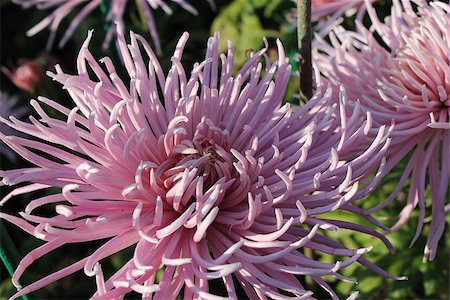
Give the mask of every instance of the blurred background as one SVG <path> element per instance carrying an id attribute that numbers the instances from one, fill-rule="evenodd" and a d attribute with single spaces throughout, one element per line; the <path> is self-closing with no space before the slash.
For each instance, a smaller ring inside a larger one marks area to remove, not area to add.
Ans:
<path id="1" fill-rule="evenodd" d="M 172 3 L 173 16 L 166 15 L 161 9 L 153 11 L 162 46 L 161 65 L 167 71 L 170 65 L 170 58 L 178 40 L 184 31 L 190 32 L 190 37 L 182 61 L 186 69 L 190 69 L 194 63 L 203 59 L 207 38 L 216 31 L 220 31 L 222 51 L 226 49 L 226 40 L 235 42 L 236 69 L 249 57 L 249 51 L 257 50 L 263 46 L 263 37 L 267 37 L 271 48 L 268 55 L 276 57 L 275 39 L 279 38 L 283 43 L 289 56 L 295 57 L 297 44 L 295 27 L 288 20 L 295 3 L 289 0 L 215 0 L 215 11 L 206 1 L 192 0 L 192 4 L 199 12 L 195 16 Z M 26 36 L 25 32 L 48 15 L 49 11 L 30 8 L 25 10 L 8 0 L 0 0 L 1 42 L 0 63 L 2 70 L 0 81 L 0 90 L 14 96 L 17 102 L 12 105 L 11 110 L 21 111 L 22 119 L 33 113 L 28 101 L 40 95 L 48 97 L 68 107 L 73 107 L 71 100 L 59 84 L 51 81 L 45 74 L 45 70 L 53 70 L 54 64 L 60 64 L 65 73 L 75 73 L 77 52 L 86 37 L 88 29 L 95 29 L 90 48 L 95 58 L 117 55 L 113 44 L 106 51 L 101 48 L 108 23 L 104 21 L 106 16 L 98 9 L 86 17 L 62 50 L 55 45 L 49 52 L 45 50 L 49 33 L 47 29 L 31 37 Z M 421 263 L 428 228 L 427 223 L 421 236 L 413 247 L 409 247 L 417 226 L 417 215 L 402 230 L 388 236 L 396 249 L 396 255 L 392 257 L 380 241 L 370 236 L 356 235 L 344 230 L 334 233 L 334 239 L 351 248 L 375 246 L 366 257 L 393 275 L 410 277 L 408 281 L 394 281 L 379 276 L 354 263 L 343 271 L 343 275 L 359 280 L 359 284 L 339 282 L 329 278 L 330 285 L 344 298 L 357 289 L 360 293 L 359 299 L 450 299 L 449 289 L 450 283 L 449 275 L 450 235 L 448 229 L 440 243 L 440 250 L 434 262 Z M 74 246 L 65 246 L 36 261 L 25 273 L 22 284 L 31 283 L 64 266 L 91 253 L 103 241 Z M 27 299 L 85 299 L 91 296 L 95 288 L 95 279 L 86 277 L 82 272 L 78 272 L 29 295 Z M 10 224 L 2 222 L 0 232 L 2 247 L 16 248 L 10 256 L 12 264 L 16 264 L 25 254 L 41 244 L 37 239 L 24 233 Z M 361 200 L 361 205 L 368 208 L 382 201 L 395 187 L 401 173 L 401 166 L 384 180 L 383 184 L 370 197 Z M 124 18 L 128 28 L 150 40 L 150 34 L 141 16 L 140 7 L 130 0 Z M 106 276 L 110 276 L 129 257 L 134 249 L 127 249 L 101 264 Z M 7 269 L 3 263 L 0 269 L 0 299 L 6 299 L 15 292 Z M 1 210 L 14 214 L 23 210 L 27 203 L 39 193 L 12 198 Z M 403 205 L 400 200 L 387 207 L 378 217 L 387 225 L 393 225 Z M 17 168 L 27 164 L 19 158 L 1 152 L 1 169 Z M 314 286 L 313 281 L 306 277 L 303 283 L 321 299 L 330 298 L 320 287 Z M 293 76 L 285 101 L 296 102 L 295 94 L 298 89 L 297 79 Z M 70 21 L 78 11 L 74 11 L 63 20 L 57 32 L 56 41 L 61 38 Z M 380 15 L 389 14 L 390 1 L 380 1 L 377 8 Z M 349 220 L 357 217 L 340 212 L 333 217 Z M 11 190 L 6 187 L 0 187 L 1 199 Z M 348 16 L 344 21 L 344 25 L 351 28 L 353 20 Z M 334 262 L 334 257 L 318 257 L 325 262 Z M 6 100 L 2 98 L 0 111 L 6 110 Z M 6 238 L 9 232 L 12 243 Z M 129 294 L 129 300 L 137 295 Z M 293 59 L 293 67 L 298 68 Z"/>

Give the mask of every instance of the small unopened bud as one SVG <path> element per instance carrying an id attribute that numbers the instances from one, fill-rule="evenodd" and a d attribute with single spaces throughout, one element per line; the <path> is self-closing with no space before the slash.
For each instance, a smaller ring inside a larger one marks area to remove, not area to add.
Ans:
<path id="1" fill-rule="evenodd" d="M 26 91 L 33 90 L 41 81 L 43 76 L 43 72 L 42 67 L 38 64 L 31 60 L 25 59 L 20 59 L 16 67 L 11 70 L 5 67 L 1 68 L 2 72 L 7 75 L 14 84 L 19 88 Z"/>

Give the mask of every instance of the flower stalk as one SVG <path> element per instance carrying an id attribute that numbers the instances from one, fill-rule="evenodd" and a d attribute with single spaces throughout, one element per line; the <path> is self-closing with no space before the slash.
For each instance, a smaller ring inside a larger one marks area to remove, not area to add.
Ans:
<path id="1" fill-rule="evenodd" d="M 17 248 L 8 233 L 7 230 L 0 220 L 0 258 L 8 272 L 12 276 L 17 266 L 20 259 Z M 22 299 L 25 300 L 29 299 L 27 295 L 22 295 Z"/>
<path id="2" fill-rule="evenodd" d="M 311 54 L 311 42 L 312 38 L 311 27 L 311 0 L 297 0 L 297 26 L 298 34 L 299 64 L 300 90 L 300 100 L 305 102 L 311 98 L 313 94 L 313 90 L 312 85 L 313 80 Z"/>

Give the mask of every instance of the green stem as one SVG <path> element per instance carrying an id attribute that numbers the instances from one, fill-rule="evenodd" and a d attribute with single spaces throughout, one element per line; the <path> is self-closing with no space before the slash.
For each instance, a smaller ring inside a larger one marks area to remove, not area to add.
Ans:
<path id="1" fill-rule="evenodd" d="M 300 83 L 300 99 L 303 101 L 307 101 L 312 97 L 313 93 L 313 74 L 311 56 L 311 42 L 312 38 L 311 27 L 311 0 L 297 0 L 297 17 L 298 39 L 298 44 L 300 59 L 299 67 Z"/>
<path id="2" fill-rule="evenodd" d="M 2 222 L 0 220 L 0 258 L 11 276 L 15 273 L 14 272 L 18 265 L 20 258 L 19 253 L 15 245 Z M 21 299 L 27 300 L 29 299 L 27 295 L 23 295 Z"/>

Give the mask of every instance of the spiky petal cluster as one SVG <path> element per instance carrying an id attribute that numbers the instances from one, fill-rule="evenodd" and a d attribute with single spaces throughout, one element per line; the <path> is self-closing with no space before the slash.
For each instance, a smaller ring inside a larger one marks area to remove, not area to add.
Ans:
<path id="1" fill-rule="evenodd" d="M 102 5 L 102 0 L 12 0 L 24 8 L 35 7 L 41 10 L 55 8 L 51 13 L 27 32 L 27 36 L 32 36 L 44 29 L 48 27 L 50 30 L 50 37 L 47 43 L 47 48 L 50 49 L 54 42 L 56 36 L 56 32 L 62 20 L 80 5 L 84 5 L 80 12 L 73 18 L 59 43 L 59 47 L 63 47 L 86 16 L 87 16 Z M 140 5 L 145 16 L 148 28 L 157 51 L 161 51 L 160 41 L 155 21 L 151 10 L 161 8 L 168 14 L 172 14 L 172 10 L 168 3 L 173 2 L 195 15 L 198 14 L 196 10 L 187 0 L 138 0 L 136 5 Z M 104 1 L 109 4 L 109 9 L 106 18 L 106 22 L 116 22 L 122 24 L 124 15 L 129 4 L 129 0 L 110 0 L 112 1 Z M 111 26 L 104 40 L 104 48 L 108 47 L 112 39 L 116 33 L 115 26 Z M 213 0 L 207 0 L 213 8 L 214 6 Z"/>
<path id="2" fill-rule="evenodd" d="M 208 281 L 216 279 L 222 280 L 229 297 L 236 300 L 236 279 L 250 298 L 307 298 L 311 295 L 296 278 L 307 274 L 336 297 L 322 277 L 328 275 L 345 279 L 338 271 L 356 260 L 377 272 L 389 276 L 360 256 L 370 249 L 351 250 L 320 234 L 319 230 L 349 229 L 379 237 L 390 247 L 389 242 L 373 230 L 356 224 L 319 217 L 325 213 L 339 209 L 362 214 L 352 203 L 354 199 L 365 196 L 381 177 L 365 178 L 383 164 L 382 156 L 389 143 L 388 128 L 382 127 L 370 146 L 365 146 L 371 122 L 357 105 L 348 118 L 344 109 L 346 98 L 342 90 L 339 104 L 333 104 L 332 92 L 321 87 L 304 108 L 292 108 L 287 104 L 280 107 L 290 75 L 290 68 L 282 46 L 278 41 L 279 61 L 271 63 L 265 54 L 267 47 L 255 53 L 233 77 L 233 48 L 230 43 L 227 55 L 218 53 L 218 36 L 209 40 L 205 60 L 195 65 L 188 76 L 180 61 L 188 35 L 182 35 L 172 59 L 173 65 L 166 77 L 152 49 L 142 37 L 131 33 L 131 44 L 127 45 L 119 29 L 119 46 L 130 78 L 125 82 L 119 78 L 110 59 L 102 59 L 106 71 L 94 60 L 88 49 L 90 33 L 79 54 L 77 75 L 67 75 L 58 67 L 53 79 L 63 83 L 76 105 L 73 109 L 66 108 L 51 100 L 42 97 L 31 103 L 40 116 L 40 121 L 30 116 L 32 125 L 12 119 L 3 122 L 36 138 L 28 139 L 0 134 L 2 140 L 37 167 L 0 172 L 3 184 L 12 185 L 30 182 L 3 199 L 2 204 L 13 195 L 51 187 L 61 188 L 60 192 L 31 201 L 19 218 L 5 213 L 0 216 L 46 242 L 23 258 L 13 277 L 13 282 L 17 287 L 19 277 L 34 260 L 65 244 L 76 244 L 94 240 L 109 239 L 91 255 L 20 290 L 14 297 L 30 292 L 81 269 L 89 276 L 96 276 L 98 288 L 94 296 L 110 300 L 132 291 L 160 299 L 175 299 L 184 286 L 184 298 L 216 299 L 209 292 Z M 98 262 L 134 244 L 134 256 L 106 282 Z M 332 264 L 317 262 L 298 251 L 305 247 L 320 252 L 347 257 L 345 261 Z M 57 203 L 54 217 L 34 215 L 35 208 Z M 52 118 L 41 108 L 44 104 L 67 116 L 67 121 Z M 165 269 L 160 282 L 155 280 L 158 269 Z"/>
<path id="3" fill-rule="evenodd" d="M 397 223 L 392 229 L 396 230 L 406 223 L 415 207 L 419 205 L 420 213 L 419 222 L 413 242 L 417 239 L 423 226 L 425 213 L 425 189 L 429 181 L 432 204 L 432 220 L 425 250 L 424 260 L 434 258 L 439 240 L 445 228 L 445 204 L 449 202 L 450 162 L 450 38 L 448 29 L 450 25 L 450 5 L 436 1 L 431 2 L 402 0 L 394 2 L 391 16 L 380 22 L 373 7 L 367 8 L 373 24 L 372 28 L 385 43 L 381 45 L 372 33 L 360 24 L 356 33 L 339 28 L 331 35 L 332 47 L 319 40 L 316 45 L 318 51 L 317 62 L 330 80 L 337 84 L 344 83 L 351 98 L 360 100 L 365 109 L 371 112 L 375 123 L 379 125 L 395 122 L 395 127 L 392 134 L 393 141 L 389 150 L 386 173 L 407 156 L 407 163 L 402 176 L 396 189 L 384 202 L 369 211 L 373 212 L 386 206 L 396 197 L 409 178 L 410 183 L 407 203 Z M 418 6 L 416 11 L 413 4 Z"/>
<path id="4" fill-rule="evenodd" d="M 29 112 L 29 109 L 23 106 L 18 106 L 18 97 L 9 95 L 5 92 L 0 92 L 0 118 L 10 118 L 10 116 L 19 118 L 23 116 Z M 16 156 L 14 152 L 2 142 L 0 142 L 0 151 L 1 155 L 9 159 L 10 160 L 14 160 Z M 8 126 L 0 122 L 0 132 L 7 134 L 13 134 L 15 131 Z"/>

